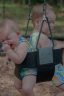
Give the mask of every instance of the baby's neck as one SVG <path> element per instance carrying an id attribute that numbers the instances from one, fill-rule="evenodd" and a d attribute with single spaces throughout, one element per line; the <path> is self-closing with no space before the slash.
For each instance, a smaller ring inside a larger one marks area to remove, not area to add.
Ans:
<path id="1" fill-rule="evenodd" d="M 40 32 L 40 30 L 39 28 L 34 28 L 33 32 Z M 49 36 L 50 35 L 48 31 L 47 33 L 45 32 L 41 32 L 43 34 L 47 36 Z"/>
<path id="2" fill-rule="evenodd" d="M 36 29 L 34 29 L 33 32 L 40 32 L 40 30 Z"/>

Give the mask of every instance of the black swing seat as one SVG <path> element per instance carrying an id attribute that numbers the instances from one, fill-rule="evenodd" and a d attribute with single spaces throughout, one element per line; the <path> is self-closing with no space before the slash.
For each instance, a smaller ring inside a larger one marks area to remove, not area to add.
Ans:
<path id="1" fill-rule="evenodd" d="M 60 62 L 61 64 L 62 58 L 62 49 L 54 49 L 54 50 L 51 48 L 41 48 L 36 51 L 34 52 L 28 52 L 28 53 L 25 59 L 21 65 L 23 68 L 36 68 L 37 66 L 37 78 L 36 82 L 39 83 L 40 82 L 51 81 L 53 77 L 55 70 L 55 65 L 59 64 Z"/>

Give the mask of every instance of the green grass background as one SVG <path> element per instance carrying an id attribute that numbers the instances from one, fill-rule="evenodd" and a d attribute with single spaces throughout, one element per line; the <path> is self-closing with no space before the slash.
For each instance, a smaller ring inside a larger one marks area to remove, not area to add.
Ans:
<path id="1" fill-rule="evenodd" d="M 27 23 L 29 11 L 29 7 L 25 5 L 25 6 L 18 4 L 14 4 L 10 3 L 12 4 L 5 4 L 5 17 L 14 19 L 15 20 L 19 23 L 20 31 L 21 32 L 24 34 L 26 30 Z M 63 37 L 64 37 L 64 7 L 60 8 L 54 7 L 54 10 L 56 14 L 57 19 L 56 17 L 55 30 L 55 32 L 53 34 L 55 37 L 56 35 L 60 37 L 60 36 Z M 3 20 L 3 6 L 4 5 L 0 4 L 0 20 Z M 33 30 L 32 22 L 30 21 L 29 27 L 28 34 Z"/>

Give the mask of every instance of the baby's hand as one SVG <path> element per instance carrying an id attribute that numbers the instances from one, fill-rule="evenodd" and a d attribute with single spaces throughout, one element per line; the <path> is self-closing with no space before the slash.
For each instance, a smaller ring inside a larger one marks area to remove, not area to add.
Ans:
<path id="1" fill-rule="evenodd" d="M 6 40 L 2 43 L 4 44 L 8 44 L 8 41 Z"/>
<path id="2" fill-rule="evenodd" d="M 7 42 L 3 42 L 3 47 L 2 48 L 5 52 L 10 49 L 10 44 L 9 46 Z"/>
<path id="3" fill-rule="evenodd" d="M 6 40 L 6 41 L 10 46 L 10 44 L 14 44 L 14 41 L 12 40 Z"/>

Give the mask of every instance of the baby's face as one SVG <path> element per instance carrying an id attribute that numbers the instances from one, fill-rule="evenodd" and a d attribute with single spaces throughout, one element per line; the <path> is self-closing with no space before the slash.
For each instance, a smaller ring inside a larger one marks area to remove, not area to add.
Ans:
<path id="1" fill-rule="evenodd" d="M 42 28 L 42 32 L 47 35 L 51 34 L 50 33 L 49 26 L 47 22 L 45 21 Z M 54 29 L 54 25 L 55 25 L 53 20 L 51 21 L 49 21 L 50 27 L 52 32 Z"/>
<path id="2" fill-rule="evenodd" d="M 0 32 L 0 42 L 4 42 L 2 41 L 6 40 L 7 34 L 3 32 Z"/>
<path id="3" fill-rule="evenodd" d="M 16 46 L 18 42 L 18 35 L 14 32 L 7 33 L 7 34 L 3 32 L 1 32 L 0 35 L 0 42 L 2 42 L 7 41 L 9 45 L 15 45 Z"/>
<path id="4" fill-rule="evenodd" d="M 11 44 L 16 45 L 18 42 L 18 35 L 14 32 L 12 32 L 8 34 L 7 39 L 8 43 Z"/>
<path id="5" fill-rule="evenodd" d="M 45 21 L 44 21 L 42 29 L 42 33 L 43 33 L 47 35 L 51 34 L 50 33 L 48 23 Z M 40 30 L 40 29 L 42 25 L 42 19 L 41 17 L 38 21 L 37 19 L 35 24 L 37 29 Z M 50 19 L 49 22 L 51 30 L 54 30 L 55 22 L 54 20 Z"/>

